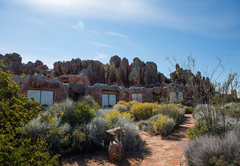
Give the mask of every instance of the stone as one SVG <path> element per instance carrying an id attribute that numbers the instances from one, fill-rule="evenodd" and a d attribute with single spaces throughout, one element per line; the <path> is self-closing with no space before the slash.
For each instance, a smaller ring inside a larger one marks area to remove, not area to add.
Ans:
<path id="1" fill-rule="evenodd" d="M 130 68 L 128 60 L 125 58 L 124 57 L 120 63 L 120 67 L 121 71 L 120 70 L 121 73 L 122 81 L 125 87 L 126 85 L 128 88 L 129 82 L 128 77 L 130 72 Z"/>
<path id="2" fill-rule="evenodd" d="M 91 86 L 90 85 L 88 78 L 82 73 L 79 75 L 68 75 L 68 79 L 70 83 L 83 83 L 87 86 Z"/>
<path id="3" fill-rule="evenodd" d="M 123 144 L 118 142 L 112 141 L 114 142 L 110 142 L 108 150 L 108 154 L 111 160 L 120 161 L 124 158 L 124 151 L 122 145 Z"/>
<path id="4" fill-rule="evenodd" d="M 110 59 L 110 65 L 111 67 L 116 69 L 119 68 L 121 60 L 121 58 L 116 55 L 114 57 L 113 55 Z"/>
<path id="5" fill-rule="evenodd" d="M 157 65 L 153 62 L 147 62 L 145 66 L 144 65 L 144 69 L 143 80 L 144 80 L 143 85 L 154 84 L 158 82 L 158 76 Z"/>
<path id="6" fill-rule="evenodd" d="M 73 74 L 72 73 L 72 67 L 71 62 L 67 61 L 66 62 L 62 62 L 60 68 L 63 75 Z"/>
<path id="7" fill-rule="evenodd" d="M 47 78 L 45 76 L 37 74 L 34 74 L 32 77 L 31 83 L 32 87 L 37 88 L 41 88 L 47 86 L 48 82 Z"/>
<path id="8" fill-rule="evenodd" d="M 78 59 L 72 59 L 71 61 L 72 71 L 71 75 L 72 73 L 74 75 L 79 73 L 82 69 L 82 64 L 81 59 L 77 58 Z"/>
<path id="9" fill-rule="evenodd" d="M 130 69 L 131 67 L 131 70 L 129 74 L 129 85 L 132 86 L 138 86 L 139 88 L 140 84 L 141 68 L 144 64 L 139 58 L 134 58 L 134 59 L 132 63 Z"/>

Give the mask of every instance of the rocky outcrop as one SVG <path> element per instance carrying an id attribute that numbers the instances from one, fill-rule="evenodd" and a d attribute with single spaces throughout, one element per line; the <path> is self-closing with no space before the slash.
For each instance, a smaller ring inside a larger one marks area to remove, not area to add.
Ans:
<path id="1" fill-rule="evenodd" d="M 59 102 L 63 101 L 67 98 L 69 97 L 69 87 L 58 81 L 54 80 L 47 80 L 47 78 L 45 76 L 37 74 L 33 74 L 35 75 L 27 75 L 23 78 L 21 80 L 21 87 L 19 92 L 22 94 L 26 92 L 30 89 L 30 90 L 33 89 L 49 90 L 53 90 L 55 95 L 54 100 L 55 102 Z M 19 76 L 15 76 L 13 80 L 19 80 Z"/>
<path id="2" fill-rule="evenodd" d="M 38 74 L 45 75 L 47 74 L 48 67 L 45 65 L 44 65 L 42 61 L 38 60 L 35 63 L 29 62 L 26 64 L 22 64 L 22 59 L 20 55 L 16 53 L 11 53 L 13 54 L 5 54 L 5 56 L 4 56 L 0 54 L 0 60 L 2 59 L 4 60 L 4 64 L 6 68 L 5 67 L 5 71 L 9 69 L 10 69 L 13 74 L 16 75 L 20 75 L 24 73 L 24 74 L 28 75 L 32 75 L 36 73 Z"/>
<path id="3" fill-rule="evenodd" d="M 131 70 L 129 74 L 129 85 L 132 86 L 138 86 L 138 88 L 141 84 L 141 73 L 143 73 L 144 71 L 144 67 L 143 69 L 144 63 L 138 58 L 134 58 L 133 62 L 130 67 L 130 71 Z M 141 71 L 142 69 L 142 72 Z M 143 79 L 143 76 L 142 77 Z"/>
<path id="4" fill-rule="evenodd" d="M 29 61 L 26 65 L 21 63 L 22 59 L 18 53 L 14 53 L 12 54 L 0 55 L 0 59 L 4 59 L 6 66 L 12 69 L 14 75 L 20 75 L 24 73 L 27 75 L 32 75 L 36 73 L 47 76 L 48 80 L 63 80 L 66 76 L 70 75 L 67 80 L 72 83 L 80 83 L 84 82 L 87 85 L 93 85 L 96 83 L 101 83 L 111 85 L 116 85 L 128 87 L 133 86 L 141 87 L 142 86 L 150 87 L 159 86 L 163 83 L 165 83 L 167 79 L 162 73 L 158 73 L 157 69 L 157 65 L 153 62 L 148 62 L 144 63 L 138 58 L 134 58 L 132 63 L 130 65 L 128 60 L 125 58 L 122 59 L 116 55 L 110 58 L 109 64 L 105 65 L 98 61 L 90 60 L 73 59 L 70 61 L 58 61 L 53 64 L 54 68 L 49 71 L 48 67 L 38 60 L 34 63 Z M 88 79 L 82 78 L 78 78 L 84 76 Z M 66 82 L 65 80 L 61 82 Z"/>

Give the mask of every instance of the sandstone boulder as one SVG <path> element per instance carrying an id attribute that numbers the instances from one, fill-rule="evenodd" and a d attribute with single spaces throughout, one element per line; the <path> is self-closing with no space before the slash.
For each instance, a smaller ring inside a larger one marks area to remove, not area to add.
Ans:
<path id="1" fill-rule="evenodd" d="M 116 69 L 119 68 L 121 60 L 121 58 L 116 55 L 114 57 L 113 55 L 110 59 L 110 66 Z"/>
<path id="2" fill-rule="evenodd" d="M 82 73 L 79 75 L 68 75 L 68 79 L 70 83 L 83 83 L 87 86 L 91 86 L 90 85 L 88 78 Z"/>
<path id="3" fill-rule="evenodd" d="M 130 69 L 131 67 L 131 70 L 129 74 L 129 85 L 132 86 L 138 86 L 139 88 L 141 81 L 140 83 L 141 75 L 141 69 L 144 64 L 139 58 L 134 58 L 133 62 L 132 63 Z"/>

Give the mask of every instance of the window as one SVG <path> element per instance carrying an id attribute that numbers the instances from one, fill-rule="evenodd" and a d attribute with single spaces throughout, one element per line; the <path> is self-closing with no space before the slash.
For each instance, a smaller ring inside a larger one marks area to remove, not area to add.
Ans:
<path id="1" fill-rule="evenodd" d="M 30 99 L 30 97 L 34 97 L 36 101 L 37 101 L 41 104 L 48 105 L 52 105 L 53 103 L 54 95 L 54 91 L 38 90 L 29 90 L 28 89 L 27 94 Z"/>
<path id="2" fill-rule="evenodd" d="M 116 103 L 116 95 L 114 94 L 102 94 L 102 108 L 106 108 L 113 107 Z"/>
<path id="3" fill-rule="evenodd" d="M 131 97 L 132 101 L 137 101 L 142 103 L 142 93 L 137 93 L 135 94 L 131 94 Z"/>
<path id="4" fill-rule="evenodd" d="M 170 102 L 181 102 L 183 99 L 183 92 L 179 91 L 180 92 L 170 92 L 169 94 L 170 98 Z"/>

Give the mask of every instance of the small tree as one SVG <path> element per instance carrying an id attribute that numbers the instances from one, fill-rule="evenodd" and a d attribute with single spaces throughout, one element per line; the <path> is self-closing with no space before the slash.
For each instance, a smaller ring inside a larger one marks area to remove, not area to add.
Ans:
<path id="1" fill-rule="evenodd" d="M 0 61 L 0 164 L 5 166 L 10 165 L 12 166 L 17 165 L 58 165 L 57 158 L 59 157 L 56 155 L 52 157 L 49 154 L 46 150 L 46 145 L 43 139 L 41 140 L 27 137 L 20 129 L 33 118 L 37 117 L 40 107 L 38 102 L 33 100 L 34 99 L 29 100 L 26 95 L 19 94 L 19 86 L 12 80 L 12 76 L 9 72 L 5 72 L 1 69 L 4 68 L 3 61 Z"/>

